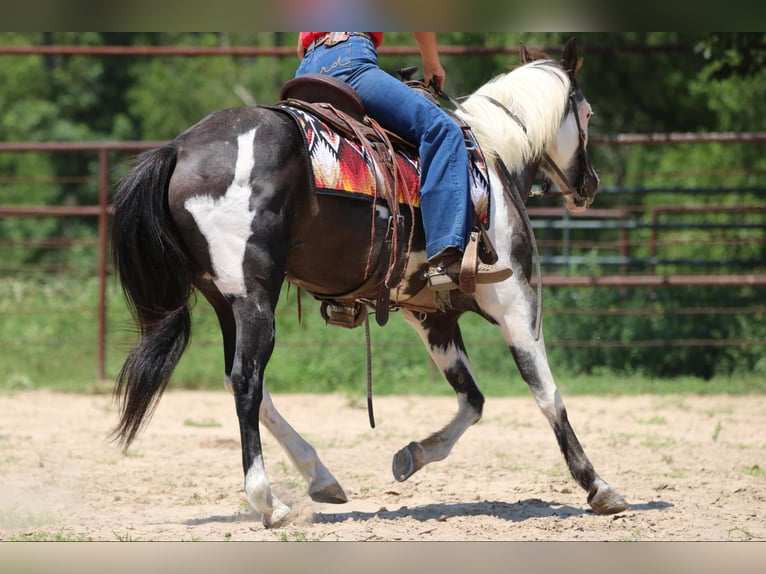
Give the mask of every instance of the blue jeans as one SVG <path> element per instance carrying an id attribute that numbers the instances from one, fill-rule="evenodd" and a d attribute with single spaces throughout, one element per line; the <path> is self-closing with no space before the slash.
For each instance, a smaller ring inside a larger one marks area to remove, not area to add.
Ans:
<path id="1" fill-rule="evenodd" d="M 311 73 L 327 74 L 347 82 L 358 92 L 367 112 L 383 126 L 418 146 L 421 165 L 421 212 L 425 231 L 427 259 L 431 259 L 449 246 L 463 251 L 472 225 L 472 212 L 468 161 L 462 131 L 439 107 L 380 68 L 374 44 L 363 36 L 352 36 L 347 40 L 334 46 L 319 46 L 305 55 L 295 76 Z"/>

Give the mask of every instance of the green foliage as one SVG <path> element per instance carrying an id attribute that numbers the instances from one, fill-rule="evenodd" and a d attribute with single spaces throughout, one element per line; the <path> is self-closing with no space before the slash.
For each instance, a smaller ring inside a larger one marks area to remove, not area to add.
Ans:
<path id="1" fill-rule="evenodd" d="M 762 75 L 766 61 L 766 34 L 759 32 L 736 32 L 732 33 L 711 33 L 694 48 L 710 63 L 705 70 L 705 75 L 713 79 L 727 79 L 736 76 L 742 77 Z"/>
<path id="2" fill-rule="evenodd" d="M 658 378 L 668 378 L 690 375 L 707 381 L 715 376 L 724 377 L 741 376 L 749 373 L 766 374 L 763 358 L 764 346 L 756 344 L 724 345 L 697 343 L 701 340 L 724 341 L 766 341 L 766 324 L 759 320 L 759 315 L 737 310 L 736 301 L 759 301 L 751 288 L 677 288 L 671 289 L 623 289 L 586 288 L 546 291 L 545 338 L 561 341 L 560 345 L 549 345 L 549 356 L 552 362 L 567 365 L 569 372 L 587 374 L 602 370 Z M 730 312 L 712 313 L 723 300 L 729 301 Z M 576 346 L 567 346 L 566 341 L 587 341 Z M 596 312 L 576 313 L 577 308 Z M 711 309 L 708 313 L 697 312 L 705 308 Z M 600 342 L 609 346 L 595 345 Z"/>
<path id="3" fill-rule="evenodd" d="M 641 347 L 632 345 L 633 341 L 717 336 L 766 340 L 763 322 L 744 315 L 715 319 L 671 314 L 677 303 L 668 298 L 669 313 L 661 297 L 651 300 L 635 292 L 621 298 L 609 289 L 546 290 L 544 327 L 551 367 L 559 385 L 565 394 L 712 393 L 766 392 L 766 366 L 759 346 L 669 348 L 665 346 Z M 110 281 L 108 293 L 106 382 L 97 380 L 96 321 L 97 280 L 53 278 L 41 280 L 0 280 L 0 365 L 0 393 L 42 388 L 83 392 L 112 392 L 112 383 L 135 339 L 135 329 L 118 286 Z M 362 398 L 365 394 L 366 358 L 363 327 L 351 330 L 323 325 L 316 302 L 304 294 L 302 322 L 298 322 L 297 295 L 284 292 L 277 310 L 277 343 L 265 375 L 270 389 L 275 392 L 339 392 Z M 384 328 L 371 321 L 373 392 L 379 394 L 453 395 L 451 389 L 431 363 L 423 344 L 402 318 L 395 312 Z M 461 318 L 461 329 L 480 387 L 487 396 L 529 395 L 498 329 L 474 314 Z M 214 313 L 203 299 L 193 309 L 192 341 L 173 376 L 170 388 L 223 389 L 223 354 L 220 333 Z M 635 316 L 566 314 L 561 311 L 595 306 L 604 310 L 653 310 L 657 312 Z M 625 345 L 615 348 L 569 347 L 565 341 L 588 339 L 622 341 Z M 689 289 L 687 297 L 699 303 L 697 295 Z"/>

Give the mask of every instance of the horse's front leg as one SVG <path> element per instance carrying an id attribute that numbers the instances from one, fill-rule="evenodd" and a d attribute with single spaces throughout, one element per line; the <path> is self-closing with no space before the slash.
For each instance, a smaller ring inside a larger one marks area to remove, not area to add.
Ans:
<path id="1" fill-rule="evenodd" d="M 231 375 L 231 380 L 240 430 L 243 468 L 245 473 L 244 488 L 249 504 L 262 515 L 262 523 L 267 527 L 278 524 L 289 514 L 290 508 L 284 504 L 273 494 L 265 471 L 259 425 L 259 415 L 263 398 L 263 373 L 273 350 L 275 330 L 273 308 L 264 289 L 254 289 L 245 296 L 236 298 L 232 305 L 236 323 L 237 340 Z"/>
<path id="2" fill-rule="evenodd" d="M 539 340 L 535 340 L 534 325 L 536 300 L 528 283 L 520 284 L 517 278 L 497 287 L 477 290 L 477 301 L 485 312 L 495 321 L 502 332 L 523 378 L 528 385 L 539 407 L 551 426 L 571 474 L 581 487 L 588 492 L 588 502 L 597 514 L 614 514 L 628 509 L 629 505 L 624 498 L 596 473 L 569 421 L 567 411 L 556 385 L 548 362 L 542 332 Z"/>
<path id="3" fill-rule="evenodd" d="M 477 422 L 481 417 L 484 399 L 476 384 L 457 323 L 460 314 L 435 314 L 427 316 L 424 320 L 418 320 L 411 311 L 404 310 L 403 315 L 419 335 L 426 346 L 433 361 L 456 392 L 458 401 L 458 411 L 452 420 L 443 428 L 421 441 L 412 442 L 394 455 L 393 462 L 393 472 L 396 480 L 403 481 L 427 464 L 446 458 L 458 440 L 470 426 Z"/>

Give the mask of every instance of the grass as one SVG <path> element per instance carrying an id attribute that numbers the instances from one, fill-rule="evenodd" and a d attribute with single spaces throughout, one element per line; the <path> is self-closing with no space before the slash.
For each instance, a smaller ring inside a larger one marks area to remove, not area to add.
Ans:
<path id="1" fill-rule="evenodd" d="M 210 419 L 202 420 L 196 420 L 186 419 L 183 424 L 188 427 L 199 428 L 218 428 L 222 427 L 222 424 L 216 421 Z"/>
<path id="2" fill-rule="evenodd" d="M 138 538 L 134 539 L 130 533 L 126 533 L 122 534 L 115 532 L 113 532 L 114 535 L 116 540 L 120 542 L 135 542 L 140 540 Z"/>
<path id="3" fill-rule="evenodd" d="M 713 433 L 712 438 L 713 441 L 717 441 L 720 434 L 722 430 L 722 422 L 718 421 Z"/>
<path id="4" fill-rule="evenodd" d="M 666 448 L 672 446 L 676 443 L 675 439 L 672 437 L 668 437 L 652 434 L 645 436 L 641 443 L 641 445 L 650 448 Z"/>
<path id="5" fill-rule="evenodd" d="M 728 538 L 731 540 L 740 541 L 748 541 L 754 539 L 754 535 L 750 531 L 745 528 L 739 527 L 734 527 L 727 531 Z"/>
<path id="6" fill-rule="evenodd" d="M 113 280 L 108 285 L 107 306 L 106 380 L 99 380 L 97 372 L 97 282 L 94 278 L 27 280 L 1 278 L 0 287 L 0 366 L 0 392 L 11 393 L 33 389 L 51 389 L 64 392 L 108 393 L 137 335 L 119 288 Z M 366 370 L 364 329 L 349 330 L 325 325 L 314 300 L 304 295 L 302 321 L 298 322 L 295 290 L 284 290 L 277 312 L 277 343 L 266 373 L 272 392 L 341 392 L 364 405 Z M 373 390 L 377 395 L 402 394 L 452 396 L 453 392 L 433 366 L 419 338 L 397 313 L 393 313 L 387 326 L 381 327 L 371 320 Z M 563 395 L 710 394 L 766 393 L 766 377 L 761 373 L 745 373 L 736 377 L 656 379 L 638 374 L 615 373 L 595 367 L 587 374 L 569 373 L 566 360 L 558 359 L 551 352 L 551 368 Z M 528 396 L 529 390 L 521 377 L 498 330 L 478 316 L 468 314 L 461 321 L 461 330 L 482 392 L 488 396 Z M 191 343 L 175 371 L 169 388 L 218 390 L 222 388 L 223 357 L 220 333 L 215 315 L 205 301 L 200 299 L 193 311 L 193 334 Z M 190 427 L 206 421 L 188 421 Z"/>
<path id="7" fill-rule="evenodd" d="M 630 531 L 630 534 L 619 538 L 620 541 L 625 542 L 637 542 L 642 540 L 642 534 L 640 530 L 636 528 Z"/>
<path id="8" fill-rule="evenodd" d="M 766 472 L 759 465 L 753 465 L 755 466 L 745 468 L 745 474 L 752 477 L 759 478 L 766 478 Z"/>
<path id="9" fill-rule="evenodd" d="M 62 530 L 54 533 L 44 532 L 39 532 L 26 534 L 22 534 L 17 536 L 13 536 L 8 539 L 9 542 L 82 542 L 93 541 L 90 537 L 74 534 L 67 533 Z"/>
<path id="10" fill-rule="evenodd" d="M 315 542 L 320 540 L 320 538 L 309 538 L 306 532 L 300 531 L 287 532 L 285 531 L 278 531 L 274 533 L 279 542 L 309 542 L 313 541 Z"/>

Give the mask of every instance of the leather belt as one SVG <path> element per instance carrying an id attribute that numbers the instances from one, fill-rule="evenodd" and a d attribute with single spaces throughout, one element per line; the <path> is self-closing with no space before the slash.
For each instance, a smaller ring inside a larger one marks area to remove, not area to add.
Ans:
<path id="1" fill-rule="evenodd" d="M 346 41 L 349 37 L 356 36 L 361 36 L 366 38 L 369 40 L 374 42 L 372 35 L 367 32 L 329 32 L 313 40 L 306 49 L 305 54 L 316 48 L 323 45 L 332 46 Z"/>

